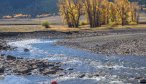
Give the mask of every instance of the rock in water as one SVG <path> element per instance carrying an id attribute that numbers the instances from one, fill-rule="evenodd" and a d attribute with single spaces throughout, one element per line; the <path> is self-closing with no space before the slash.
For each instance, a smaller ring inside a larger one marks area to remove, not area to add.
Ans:
<path id="1" fill-rule="evenodd" d="M 7 56 L 7 60 L 16 60 L 16 57 L 9 55 Z"/>
<path id="2" fill-rule="evenodd" d="M 0 74 L 3 74 L 5 69 L 3 66 L 0 66 Z"/>
<path id="3" fill-rule="evenodd" d="M 28 67 L 22 66 L 18 66 L 17 69 L 16 73 L 17 72 L 20 74 L 27 74 L 31 71 L 30 70 Z"/>
<path id="4" fill-rule="evenodd" d="M 5 76 L 4 75 L 0 75 L 0 80 L 4 80 Z"/>
<path id="5" fill-rule="evenodd" d="M 45 75 L 50 74 L 56 74 L 57 70 L 54 70 L 46 69 L 41 73 Z"/>
<path id="6" fill-rule="evenodd" d="M 75 69 L 72 68 L 68 68 L 67 70 L 71 71 Z"/>
<path id="7" fill-rule="evenodd" d="M 30 50 L 25 48 L 24 51 L 25 52 L 29 52 Z"/>
<path id="8" fill-rule="evenodd" d="M 139 82 L 142 84 L 146 84 L 146 79 L 141 79 Z"/>
<path id="9" fill-rule="evenodd" d="M 79 74 L 79 78 L 82 78 L 86 76 L 85 74 L 81 74 L 80 76 Z"/>

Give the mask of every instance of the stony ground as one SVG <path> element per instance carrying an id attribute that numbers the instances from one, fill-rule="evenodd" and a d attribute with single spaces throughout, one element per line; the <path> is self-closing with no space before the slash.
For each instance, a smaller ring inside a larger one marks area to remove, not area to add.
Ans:
<path id="1" fill-rule="evenodd" d="M 27 59 L 18 58 L 11 56 L 0 56 L 0 75 L 5 75 L 3 74 L 7 75 L 6 74 L 8 75 L 12 74 L 21 75 L 47 75 L 49 76 L 50 74 L 55 75 L 58 73 L 56 72 L 60 72 L 64 70 L 61 68 L 59 67 L 61 67 L 61 63 L 57 62 L 48 62 L 47 60 L 43 60 Z"/>
<path id="2" fill-rule="evenodd" d="M 88 50 L 96 53 L 100 53 L 110 55 L 110 54 L 119 55 L 135 55 L 140 56 L 138 55 L 146 56 L 146 33 L 128 33 L 130 34 L 126 33 L 128 34 L 114 34 L 99 36 L 86 37 L 78 38 L 66 39 L 59 42 L 57 42 L 59 43 L 57 44 L 64 45 L 72 47 L 77 48 Z"/>
<path id="3" fill-rule="evenodd" d="M 10 46 L 7 45 L 6 41 L 5 41 L 1 39 L 0 40 L 0 50 L 5 50 L 10 49 Z"/>

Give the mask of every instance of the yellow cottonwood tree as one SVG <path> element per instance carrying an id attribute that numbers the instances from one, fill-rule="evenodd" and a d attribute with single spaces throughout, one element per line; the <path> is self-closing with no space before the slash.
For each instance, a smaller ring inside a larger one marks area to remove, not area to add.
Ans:
<path id="1" fill-rule="evenodd" d="M 66 24 L 67 22 L 68 27 L 79 27 L 79 23 L 80 17 L 82 13 L 82 5 L 81 0 L 59 0 L 59 8 L 60 14 L 63 18 L 65 22 Z"/>
<path id="2" fill-rule="evenodd" d="M 133 22 L 138 23 L 139 19 L 139 15 L 138 10 L 139 9 L 141 8 L 139 7 L 137 2 L 132 2 L 130 5 L 130 15 L 131 17 L 130 21 Z"/>
<path id="3" fill-rule="evenodd" d="M 59 0 L 59 5 L 60 13 L 66 23 L 67 23 L 68 27 L 79 27 L 79 23 L 81 15 L 84 14 L 89 23 L 89 24 L 91 28 L 98 27 L 102 25 L 113 24 L 127 25 L 131 23 L 138 23 L 138 16 L 139 18 L 138 9 L 138 4 L 134 2 L 130 2 L 129 0 L 113 0 L 112 2 L 108 0 Z"/>
<path id="4" fill-rule="evenodd" d="M 83 0 L 84 7 L 85 13 L 87 13 L 89 23 L 91 28 L 101 26 L 101 21 L 100 17 L 101 13 L 100 8 L 101 0 Z"/>
<path id="5" fill-rule="evenodd" d="M 109 0 L 102 0 L 100 9 L 101 13 L 101 16 L 102 24 L 106 24 L 104 25 L 109 24 L 110 14 L 110 2 L 107 1 Z"/>
<path id="6" fill-rule="evenodd" d="M 111 23 L 116 23 L 117 25 L 116 21 L 117 22 L 118 15 L 116 9 L 116 7 L 114 3 L 110 2 L 109 5 L 109 19 Z M 110 24 L 110 23 L 109 22 L 109 24 Z"/>
<path id="7" fill-rule="evenodd" d="M 127 0 L 117 0 L 113 1 L 115 2 L 117 12 L 119 16 L 118 20 L 119 18 L 121 21 L 122 26 L 123 25 L 127 25 L 128 23 L 127 19 L 128 17 L 129 8 L 130 2 Z"/>

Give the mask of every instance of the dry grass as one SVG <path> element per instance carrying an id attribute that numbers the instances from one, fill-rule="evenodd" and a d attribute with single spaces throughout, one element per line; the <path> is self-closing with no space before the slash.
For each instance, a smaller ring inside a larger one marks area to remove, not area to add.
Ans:
<path id="1" fill-rule="evenodd" d="M 50 30 L 63 32 L 76 31 L 80 31 L 82 29 L 78 28 L 68 28 L 67 26 L 59 25 L 52 25 L 50 29 L 47 30 Z"/>
<path id="2" fill-rule="evenodd" d="M 0 26 L 0 32 L 27 32 L 40 31 L 44 30 L 45 29 L 41 26 L 37 25 L 8 25 L 10 26 L 5 25 L 4 26 Z"/>
<path id="3" fill-rule="evenodd" d="M 110 29 L 114 30 L 125 29 L 133 29 L 137 28 L 138 29 L 142 29 L 146 28 L 146 24 L 140 24 L 136 25 L 127 25 L 123 26 L 119 25 L 113 26 L 104 26 L 91 29 L 94 30 L 112 30 Z"/>
<path id="4" fill-rule="evenodd" d="M 27 32 L 42 31 L 54 31 L 65 32 L 80 31 L 86 30 L 89 31 L 99 31 L 103 30 L 101 31 L 112 30 L 110 29 L 114 30 L 129 29 L 137 29 L 135 28 L 139 29 L 143 29 L 145 28 L 146 30 L 146 24 L 141 24 L 137 25 L 128 25 L 124 26 L 118 25 L 113 27 L 104 25 L 105 26 L 94 28 L 90 28 L 89 25 L 85 25 L 80 27 L 81 28 L 68 28 L 67 26 L 59 25 L 51 25 L 51 28 L 45 28 L 40 25 L 6 25 L 0 26 L 0 32 Z"/>
<path id="5" fill-rule="evenodd" d="M 5 19 L 4 20 L 0 20 L 0 25 L 11 25 L 9 24 L 13 25 L 16 24 L 21 25 L 19 24 L 25 25 L 29 25 L 40 24 L 40 22 L 35 20 L 27 19 L 9 19 L 11 20 L 7 19 L 9 20 Z"/>
<path id="6" fill-rule="evenodd" d="M 2 25 L 4 26 L 0 26 L 0 32 L 28 32 L 41 31 L 56 31 L 65 32 L 74 31 L 78 31 L 81 29 L 75 28 L 68 28 L 64 26 L 57 25 L 55 26 L 56 25 L 51 25 L 51 28 L 45 28 L 40 25 Z"/>

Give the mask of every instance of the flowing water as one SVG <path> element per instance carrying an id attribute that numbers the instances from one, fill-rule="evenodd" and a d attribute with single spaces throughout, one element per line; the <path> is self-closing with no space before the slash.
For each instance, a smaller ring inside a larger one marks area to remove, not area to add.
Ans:
<path id="1" fill-rule="evenodd" d="M 23 76 L 9 75 L 4 78 L 6 79 L 0 80 L 0 84 L 50 84 L 51 79 L 52 80 L 56 80 L 61 84 L 126 84 L 124 83 L 133 84 L 137 84 L 138 82 L 139 81 L 134 78 L 139 77 L 146 77 L 146 57 L 140 56 L 109 56 L 98 54 L 96 54 L 89 52 L 77 49 L 70 48 L 63 46 L 55 45 L 54 43 L 58 40 L 46 39 L 29 39 L 27 40 L 23 40 L 19 41 L 9 42 L 9 45 L 11 45 L 18 48 L 14 49 L 16 50 L 8 51 L 4 51 L 0 53 L 11 55 L 24 58 L 35 59 L 48 59 L 48 61 L 55 62 L 62 62 L 63 66 L 62 67 L 66 70 L 70 68 L 73 68 L 73 70 L 67 73 L 62 77 L 56 76 L 51 77 L 37 76 Z M 81 78 L 77 77 L 85 73 L 85 77 Z M 24 52 L 25 47 L 26 48 L 30 50 L 30 52 Z M 94 75 L 99 74 L 99 77 Z M 64 73 L 59 73 L 62 74 Z"/>

